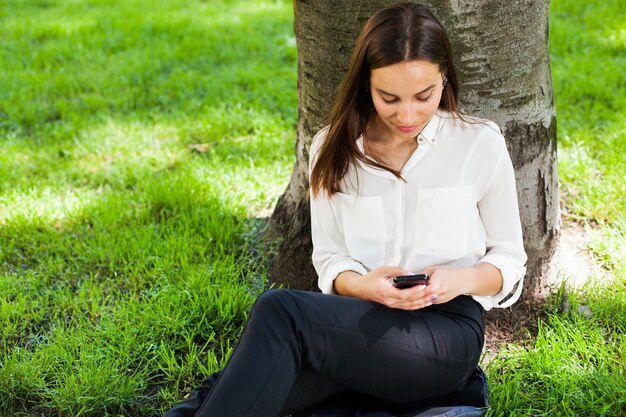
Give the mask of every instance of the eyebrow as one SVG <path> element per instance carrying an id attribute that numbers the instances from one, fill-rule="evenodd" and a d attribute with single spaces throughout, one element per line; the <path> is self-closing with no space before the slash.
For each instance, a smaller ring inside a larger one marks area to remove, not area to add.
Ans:
<path id="1" fill-rule="evenodd" d="M 416 96 L 422 94 L 435 87 L 436 87 L 437 84 L 433 84 L 431 85 L 419 92 L 415 94 Z M 381 89 L 376 88 L 376 92 L 377 91 L 382 94 L 391 96 L 398 97 L 397 95 L 393 94 Z"/>

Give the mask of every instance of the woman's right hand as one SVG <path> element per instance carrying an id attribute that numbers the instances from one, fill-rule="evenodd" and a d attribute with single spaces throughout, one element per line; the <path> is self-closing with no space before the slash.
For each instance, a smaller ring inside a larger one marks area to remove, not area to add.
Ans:
<path id="1" fill-rule="evenodd" d="M 398 289 L 393 286 L 392 277 L 409 274 L 404 268 L 396 266 L 385 266 L 374 269 L 364 276 L 352 271 L 346 271 L 339 274 L 335 280 L 334 287 L 336 292 L 340 294 L 377 302 L 388 307 L 407 310 L 414 310 L 426 307 L 432 304 L 426 285 L 418 285 L 410 288 L 402 289 Z"/>

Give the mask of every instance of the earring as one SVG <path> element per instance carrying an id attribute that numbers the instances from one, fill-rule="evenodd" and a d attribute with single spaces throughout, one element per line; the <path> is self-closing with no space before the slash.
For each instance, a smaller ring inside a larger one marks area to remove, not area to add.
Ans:
<path id="1" fill-rule="evenodd" d="M 447 78 L 445 75 L 443 78 L 442 90 L 444 89 L 447 83 Z"/>

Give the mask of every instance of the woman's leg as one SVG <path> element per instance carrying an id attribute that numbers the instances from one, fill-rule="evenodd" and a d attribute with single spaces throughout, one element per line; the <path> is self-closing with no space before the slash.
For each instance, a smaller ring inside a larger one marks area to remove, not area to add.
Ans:
<path id="1" fill-rule="evenodd" d="M 194 417 L 199 409 L 210 393 L 218 378 L 220 373 L 216 372 L 205 379 L 183 400 L 175 405 L 172 409 L 165 413 L 162 417 Z"/>
<path id="2" fill-rule="evenodd" d="M 391 309 L 378 304 L 353 298 L 292 290 L 270 290 L 260 296 L 252 310 L 249 319 L 228 363 L 196 416 L 204 417 L 275 416 L 282 412 L 293 412 L 322 400 L 323 395 L 332 396 L 344 388 L 394 403 L 411 402 L 452 392 L 473 371 L 479 358 L 483 343 L 481 314 L 478 305 L 468 297 L 461 297 L 448 303 L 413 312 Z M 304 370 L 311 371 L 329 381 L 310 391 L 310 399 L 303 393 L 296 401 L 293 393 L 299 390 L 298 377 Z"/>
<path id="3" fill-rule="evenodd" d="M 346 391 L 345 387 L 332 381 L 315 372 L 305 369 L 300 372 L 283 406 L 284 410 L 280 415 L 288 414 L 308 408 L 313 404 L 319 403 L 340 393 Z M 216 372 L 205 379 L 184 399 L 163 415 L 163 417 L 194 417 L 218 380 L 221 372 Z"/>

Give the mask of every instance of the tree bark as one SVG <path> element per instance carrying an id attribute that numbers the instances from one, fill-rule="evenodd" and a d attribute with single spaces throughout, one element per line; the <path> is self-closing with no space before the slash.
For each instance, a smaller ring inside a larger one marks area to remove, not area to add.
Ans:
<path id="1" fill-rule="evenodd" d="M 467 113 L 494 120 L 503 130 L 516 172 L 517 188 L 526 249 L 529 258 L 525 283 L 525 295 L 535 295 L 544 291 L 544 281 L 556 244 L 560 226 L 556 156 L 556 126 L 554 101 L 549 62 L 548 39 L 549 0 L 521 0 L 514 2 L 503 2 L 496 0 L 423 0 L 422 4 L 431 9 L 447 30 L 451 39 L 461 86 L 460 107 Z M 311 245 L 308 201 L 306 197 L 308 184 L 308 149 L 313 136 L 325 123 L 325 117 L 331 106 L 335 90 L 347 68 L 354 42 L 367 18 L 376 11 L 398 1 L 394 0 L 342 0 L 294 0 L 295 26 L 298 54 L 299 119 L 296 148 L 297 159 L 290 183 L 277 205 L 269 225 L 269 237 L 281 239 L 271 273 L 271 280 L 294 288 L 316 289 L 316 275 L 311 263 Z"/>

